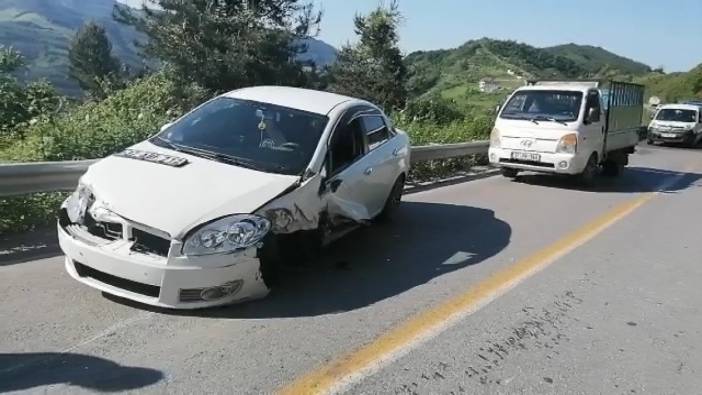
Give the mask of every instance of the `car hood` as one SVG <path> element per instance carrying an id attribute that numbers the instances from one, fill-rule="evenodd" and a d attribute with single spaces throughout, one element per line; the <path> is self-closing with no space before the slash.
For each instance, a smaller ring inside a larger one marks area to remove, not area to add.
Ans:
<path id="1" fill-rule="evenodd" d="M 222 163 L 162 148 L 148 142 L 144 142 L 131 147 L 131 149 L 187 159 L 189 163 L 181 167 L 177 167 L 130 158 L 115 156 L 108 157 L 91 166 L 81 181 L 92 190 L 96 199 L 104 203 L 110 210 L 128 220 L 168 233 L 171 237 L 180 238 L 193 227 L 227 215 L 251 213 L 275 198 L 295 184 L 300 177 L 266 173 Z"/>

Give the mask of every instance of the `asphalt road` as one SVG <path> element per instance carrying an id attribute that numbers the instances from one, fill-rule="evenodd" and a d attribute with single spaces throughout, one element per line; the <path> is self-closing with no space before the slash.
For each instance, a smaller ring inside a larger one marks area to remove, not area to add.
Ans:
<path id="1" fill-rule="evenodd" d="M 163 393 L 232 393 L 309 392 L 316 389 L 353 393 L 612 393 L 695 394 L 702 385 L 702 242 L 702 150 L 642 147 L 623 177 L 616 180 L 603 179 L 590 190 L 555 177 L 527 176 L 516 182 L 496 177 L 435 188 L 407 195 L 398 219 L 392 223 L 358 231 L 331 247 L 312 270 L 289 274 L 285 283 L 265 300 L 220 309 L 186 313 L 158 311 L 103 295 L 68 278 L 53 243 L 40 234 L 0 241 L 0 391 L 52 392 L 135 391 Z"/>

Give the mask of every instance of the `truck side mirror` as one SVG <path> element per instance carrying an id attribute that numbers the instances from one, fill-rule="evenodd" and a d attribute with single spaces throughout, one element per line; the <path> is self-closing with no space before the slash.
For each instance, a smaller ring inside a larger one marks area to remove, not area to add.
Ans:
<path id="1" fill-rule="evenodd" d="M 588 109 L 588 110 L 586 118 L 587 123 L 592 123 L 601 121 L 600 120 L 600 112 L 598 108 L 592 107 Z"/>

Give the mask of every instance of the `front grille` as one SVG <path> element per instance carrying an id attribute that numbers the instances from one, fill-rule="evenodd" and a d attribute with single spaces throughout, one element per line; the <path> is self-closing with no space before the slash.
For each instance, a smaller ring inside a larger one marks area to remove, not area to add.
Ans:
<path id="1" fill-rule="evenodd" d="M 164 257 L 167 257 L 170 249 L 171 241 L 149 233 L 139 229 L 132 229 L 132 236 L 134 243 L 131 249 L 136 252 L 147 254 L 153 254 Z"/>
<path id="2" fill-rule="evenodd" d="M 102 272 L 74 261 L 74 264 L 76 271 L 80 277 L 84 277 L 91 278 L 105 284 L 113 286 L 134 293 L 155 298 L 158 298 L 160 293 L 160 287 L 136 282 Z"/>
<path id="3" fill-rule="evenodd" d="M 522 160 L 506 159 L 500 159 L 500 163 L 515 164 L 526 165 L 538 167 L 551 168 L 555 168 L 555 165 L 552 163 L 547 163 L 531 161 Z"/>

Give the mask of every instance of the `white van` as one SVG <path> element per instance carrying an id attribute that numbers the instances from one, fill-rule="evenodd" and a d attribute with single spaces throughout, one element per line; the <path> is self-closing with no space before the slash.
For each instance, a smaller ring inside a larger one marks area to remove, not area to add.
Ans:
<path id="1" fill-rule="evenodd" d="M 600 89 L 600 82 L 532 82 L 525 86 L 517 89 L 500 109 L 491 137 L 489 157 L 491 163 L 500 167 L 506 177 L 514 178 L 522 171 L 530 171 L 578 176 L 588 183 L 602 169 L 607 175 L 618 175 L 628 162 L 628 155 L 633 153 L 640 139 L 641 123 L 643 112 L 643 86 L 611 81 L 607 89 Z"/>
<path id="2" fill-rule="evenodd" d="M 700 106 L 693 104 L 669 104 L 659 107 L 649 126 L 647 139 L 649 144 L 653 144 L 657 142 L 670 143 L 682 143 L 690 145 L 695 145 L 702 141 L 702 111 L 700 111 Z"/>

